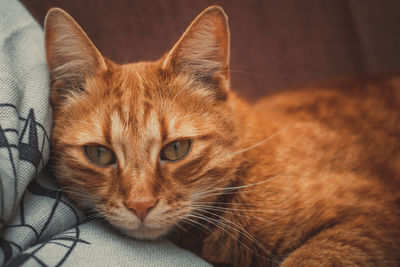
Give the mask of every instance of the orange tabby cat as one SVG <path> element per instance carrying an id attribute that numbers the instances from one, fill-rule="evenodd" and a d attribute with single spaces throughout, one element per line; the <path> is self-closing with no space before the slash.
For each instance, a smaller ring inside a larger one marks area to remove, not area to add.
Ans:
<path id="1" fill-rule="evenodd" d="M 190 249 L 208 261 L 239 266 L 400 266 L 400 79 L 379 79 L 369 82 L 357 81 L 285 93 L 269 97 L 252 107 L 231 91 L 229 79 L 229 33 L 226 16 L 222 9 L 214 6 L 203 11 L 193 22 L 172 49 L 157 61 L 118 65 L 103 57 L 75 21 L 61 9 L 50 9 L 45 21 L 47 59 L 52 81 L 51 101 L 54 108 L 54 124 L 52 150 L 53 167 L 58 182 L 79 207 L 96 211 L 118 229 L 128 235 L 140 239 L 155 239 L 168 234 L 182 246 Z"/>

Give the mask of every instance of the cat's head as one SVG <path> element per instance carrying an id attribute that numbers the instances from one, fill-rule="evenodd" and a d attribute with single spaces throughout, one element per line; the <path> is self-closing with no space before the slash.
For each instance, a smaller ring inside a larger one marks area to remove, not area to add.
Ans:
<path id="1" fill-rule="evenodd" d="M 226 16 L 222 9 L 214 6 L 206 9 L 192 23 L 171 50 L 157 61 L 118 65 L 103 57 L 77 23 L 65 12 L 59 9 L 50 9 L 45 22 L 46 48 L 47 61 L 51 74 L 51 100 L 54 110 L 54 126 L 52 140 L 52 154 L 53 170 L 58 182 L 79 207 L 95 210 L 105 217 L 110 223 L 130 236 L 151 239 L 162 236 L 178 223 L 185 221 L 189 223 L 195 218 L 201 203 L 217 201 L 218 188 L 231 185 L 235 168 L 234 150 L 237 145 L 237 126 L 232 115 L 233 105 L 229 79 L 229 33 Z"/>

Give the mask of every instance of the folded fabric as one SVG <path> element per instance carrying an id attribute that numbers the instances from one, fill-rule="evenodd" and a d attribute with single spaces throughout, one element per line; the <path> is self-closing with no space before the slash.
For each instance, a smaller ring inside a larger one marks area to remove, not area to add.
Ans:
<path id="1" fill-rule="evenodd" d="M 43 35 L 41 28 L 17 1 L 0 0 L 0 11 L 0 185 L 1 189 L 0 206 L 0 216 L 2 224 L 14 214 L 18 204 L 28 184 L 45 164 L 49 155 L 49 134 L 52 120 L 49 102 L 49 77 L 44 58 Z"/>
<path id="2" fill-rule="evenodd" d="M 52 116 L 49 101 L 49 76 L 45 61 L 44 40 L 43 32 L 40 26 L 17 0 L 0 0 L 0 227 L 0 264 L 8 266 L 157 266 L 209 266 L 208 264 L 190 252 L 177 247 L 167 240 L 152 242 L 139 241 L 128 238 L 113 230 L 105 220 L 89 220 L 84 213 L 71 204 L 60 189 L 55 185 L 51 176 L 45 166 L 49 156 Z"/>

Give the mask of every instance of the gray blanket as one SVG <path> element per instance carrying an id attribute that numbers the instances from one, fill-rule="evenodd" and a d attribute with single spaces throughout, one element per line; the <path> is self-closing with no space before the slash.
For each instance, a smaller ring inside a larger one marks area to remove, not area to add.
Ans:
<path id="1" fill-rule="evenodd" d="M 166 240 L 154 242 L 140 242 L 125 237 L 116 232 L 106 222 L 90 220 L 67 200 L 62 191 L 57 189 L 45 167 L 49 154 L 49 142 L 52 118 L 49 100 L 49 76 L 45 61 L 43 31 L 21 4 L 15 0 L 0 0 L 0 218 L 0 264 L 11 266 L 180 266 L 208 266 L 208 264 L 189 252 L 178 248 Z"/>

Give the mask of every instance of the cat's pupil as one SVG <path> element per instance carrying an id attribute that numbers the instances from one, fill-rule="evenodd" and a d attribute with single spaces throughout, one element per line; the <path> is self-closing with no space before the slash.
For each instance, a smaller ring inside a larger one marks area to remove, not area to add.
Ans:
<path id="1" fill-rule="evenodd" d="M 104 150 L 100 147 L 98 147 L 97 150 L 97 158 L 100 159 L 101 159 L 101 155 L 103 151 Z"/>
<path id="2" fill-rule="evenodd" d="M 178 141 L 173 144 L 174 148 L 174 153 L 175 151 L 176 156 L 178 156 L 179 147 L 179 143 L 181 142 Z"/>

